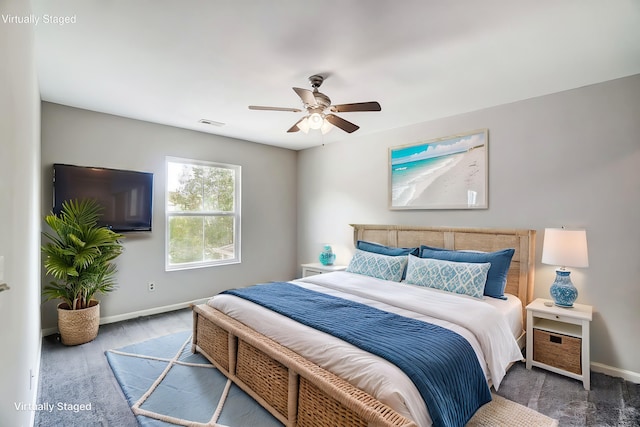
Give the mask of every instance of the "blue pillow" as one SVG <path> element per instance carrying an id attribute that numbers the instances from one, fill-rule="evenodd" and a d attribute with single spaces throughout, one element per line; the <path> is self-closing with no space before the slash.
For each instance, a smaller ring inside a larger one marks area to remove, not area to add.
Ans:
<path id="1" fill-rule="evenodd" d="M 420 248 L 420 258 L 431 258 L 450 261 L 477 263 L 492 263 L 488 273 L 484 291 L 484 295 L 501 299 L 507 299 L 504 295 L 507 279 L 507 275 L 515 249 L 511 248 L 493 252 L 475 252 L 450 250 L 442 248 L 438 248 L 422 245 Z"/>
<path id="2" fill-rule="evenodd" d="M 401 248 L 391 247 L 375 243 L 364 241 L 359 240 L 357 243 L 356 248 L 364 251 L 376 253 L 384 255 L 393 256 L 411 255 L 418 256 L 419 254 L 420 248 L 416 247 L 412 248 Z"/>
<path id="3" fill-rule="evenodd" d="M 393 281 L 400 281 L 406 268 L 407 262 L 407 256 L 388 256 L 356 249 L 355 253 L 345 271 L 369 276 L 381 279 Z"/>

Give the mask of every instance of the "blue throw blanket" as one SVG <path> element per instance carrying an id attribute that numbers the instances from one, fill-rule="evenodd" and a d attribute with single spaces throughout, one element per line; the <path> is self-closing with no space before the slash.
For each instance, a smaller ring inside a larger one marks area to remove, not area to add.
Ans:
<path id="1" fill-rule="evenodd" d="M 286 316 L 298 322 L 337 337 L 366 351 L 384 358 L 399 367 L 414 383 L 425 401 L 434 426 L 464 426 L 479 407 L 491 400 L 491 394 L 476 356 L 471 346 L 462 336 L 445 328 L 415 319 L 408 318 L 359 303 L 313 291 L 285 282 L 277 282 L 222 292 L 243 298 Z"/>

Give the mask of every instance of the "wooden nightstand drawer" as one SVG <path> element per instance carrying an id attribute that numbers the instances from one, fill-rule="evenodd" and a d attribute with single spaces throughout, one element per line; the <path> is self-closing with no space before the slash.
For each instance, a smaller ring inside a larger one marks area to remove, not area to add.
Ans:
<path id="1" fill-rule="evenodd" d="M 581 357 L 581 353 L 582 339 L 537 329 L 534 329 L 533 344 L 533 360 L 561 369 L 577 374 L 582 374 Z"/>

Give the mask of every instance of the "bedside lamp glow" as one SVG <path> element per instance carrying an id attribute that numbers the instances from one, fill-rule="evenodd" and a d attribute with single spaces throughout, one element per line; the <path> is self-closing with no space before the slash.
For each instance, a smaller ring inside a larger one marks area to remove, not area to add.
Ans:
<path id="1" fill-rule="evenodd" d="M 588 254 L 586 234 L 586 230 L 573 230 L 550 228 L 545 229 L 541 263 L 560 266 L 556 271 L 556 277 L 554 282 L 550 288 L 550 293 L 556 305 L 563 307 L 572 307 L 578 295 L 577 289 L 573 285 L 570 278 L 570 271 L 565 267 L 588 267 Z"/>

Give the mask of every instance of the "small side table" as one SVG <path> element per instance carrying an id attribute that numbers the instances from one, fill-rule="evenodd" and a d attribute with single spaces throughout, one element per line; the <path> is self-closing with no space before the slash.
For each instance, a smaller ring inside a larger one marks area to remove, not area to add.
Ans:
<path id="1" fill-rule="evenodd" d="M 348 267 L 344 265 L 324 265 L 320 263 L 308 263 L 301 265 L 302 269 L 302 277 L 307 277 L 315 275 L 320 274 L 337 271 L 343 271 Z"/>
<path id="2" fill-rule="evenodd" d="M 526 368 L 530 369 L 535 366 L 582 381 L 585 389 L 590 390 L 590 323 L 592 319 L 592 306 L 580 304 L 574 304 L 572 308 L 556 307 L 551 300 L 543 299 L 536 299 L 527 306 Z"/>

